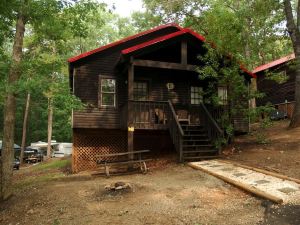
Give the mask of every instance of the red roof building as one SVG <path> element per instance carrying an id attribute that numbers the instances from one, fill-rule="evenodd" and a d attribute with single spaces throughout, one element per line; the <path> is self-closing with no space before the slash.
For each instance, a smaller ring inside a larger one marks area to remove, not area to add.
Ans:
<path id="1" fill-rule="evenodd" d="M 200 80 L 196 69 L 205 63 L 199 60 L 198 56 L 208 51 L 204 45 L 205 38 L 189 28 L 183 28 L 175 24 L 167 24 L 123 39 L 76 56 L 69 59 L 70 85 L 74 94 L 86 105 L 85 109 L 73 112 L 72 122 L 73 130 L 73 171 L 77 172 L 83 170 L 94 169 L 101 160 L 101 155 L 118 153 L 113 159 L 129 151 L 147 149 L 157 153 L 165 151 L 170 151 L 178 155 L 179 161 L 186 161 L 191 159 L 210 158 L 216 157 L 219 153 L 214 144 L 216 140 L 222 136 L 223 132 L 217 120 L 226 108 L 227 100 L 227 87 L 219 86 L 216 81 L 216 93 L 220 98 L 220 107 L 216 108 L 209 104 L 204 104 L 203 92 L 208 86 L 208 80 Z M 249 130 L 249 120 L 242 114 L 233 119 L 236 131 L 245 132 Z M 241 74 L 245 79 L 245 83 L 249 83 L 255 75 L 241 65 Z M 244 106 L 249 106 L 246 101 Z"/>

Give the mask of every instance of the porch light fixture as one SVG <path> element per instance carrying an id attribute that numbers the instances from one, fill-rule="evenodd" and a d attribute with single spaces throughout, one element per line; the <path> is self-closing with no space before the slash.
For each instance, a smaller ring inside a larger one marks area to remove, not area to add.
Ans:
<path id="1" fill-rule="evenodd" d="M 174 83 L 167 83 L 166 86 L 168 90 L 173 90 L 175 87 Z"/>

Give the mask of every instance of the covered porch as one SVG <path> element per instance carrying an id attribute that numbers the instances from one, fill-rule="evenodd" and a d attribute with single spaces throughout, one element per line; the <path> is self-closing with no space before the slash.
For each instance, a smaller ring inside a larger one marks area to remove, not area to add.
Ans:
<path id="1" fill-rule="evenodd" d="M 199 75 L 196 71 L 197 66 L 201 66 L 201 62 L 197 58 L 198 54 L 202 53 L 206 50 L 199 43 L 199 38 L 193 36 L 178 36 L 179 38 L 163 44 L 158 42 L 143 46 L 139 46 L 122 51 L 122 56 L 120 61 L 123 72 L 127 79 L 127 100 L 120 109 L 120 116 L 121 126 L 128 131 L 128 151 L 134 151 L 134 134 L 135 130 L 168 130 L 174 146 L 178 154 L 179 161 L 194 160 L 204 158 L 212 158 L 217 156 L 219 152 L 214 143 L 223 135 L 223 132 L 203 103 L 203 91 L 208 84 L 204 81 L 199 79 Z M 195 39 L 198 44 L 195 48 Z M 191 38 L 192 42 L 188 39 Z"/>

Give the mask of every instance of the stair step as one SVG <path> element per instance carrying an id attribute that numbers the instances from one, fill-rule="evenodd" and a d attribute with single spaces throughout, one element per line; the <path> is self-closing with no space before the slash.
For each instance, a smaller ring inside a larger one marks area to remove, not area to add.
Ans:
<path id="1" fill-rule="evenodd" d="M 185 137 L 184 136 L 183 141 L 210 141 L 210 139 L 206 136 L 202 136 L 204 137 Z"/>
<path id="2" fill-rule="evenodd" d="M 210 149 L 206 149 L 204 150 L 200 150 L 188 151 L 184 151 L 183 149 L 183 154 L 187 154 L 202 153 L 216 153 L 219 151 L 216 149 L 212 149 L 208 150 Z"/>
<path id="3" fill-rule="evenodd" d="M 205 130 L 183 130 L 183 133 L 186 134 L 190 135 L 197 134 L 207 134 L 207 131 Z"/>
<path id="4" fill-rule="evenodd" d="M 204 145 L 206 144 L 202 144 L 200 145 L 182 145 L 183 149 L 185 147 L 214 147 L 214 145 L 210 144 Z"/>
<path id="5" fill-rule="evenodd" d="M 204 129 L 204 127 L 200 125 L 191 125 L 181 124 L 182 128 L 192 128 L 196 129 L 194 128 L 199 129 Z"/>
<path id="6" fill-rule="evenodd" d="M 210 139 L 206 138 L 204 139 L 190 139 L 188 140 L 184 139 L 183 142 L 210 142 Z"/>
<path id="7" fill-rule="evenodd" d="M 221 157 L 218 155 L 208 156 L 202 155 L 204 156 L 186 156 L 182 158 L 185 160 L 189 160 L 204 159 L 217 158 Z"/>
<path id="8" fill-rule="evenodd" d="M 197 148 L 195 147 L 208 147 L 213 146 L 210 141 L 206 141 L 198 140 L 196 141 L 194 140 L 190 142 L 186 142 L 184 139 L 183 143 L 183 147 L 189 147 L 189 148 L 193 147 Z"/>
<path id="9" fill-rule="evenodd" d="M 207 135 L 205 134 L 192 134 L 188 135 L 186 134 L 182 137 L 207 137 Z"/>

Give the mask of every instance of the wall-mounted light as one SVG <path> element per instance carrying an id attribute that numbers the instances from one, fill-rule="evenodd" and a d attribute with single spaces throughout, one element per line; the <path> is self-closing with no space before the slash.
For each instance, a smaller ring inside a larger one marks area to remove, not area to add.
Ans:
<path id="1" fill-rule="evenodd" d="M 174 83 L 167 83 L 166 86 L 168 90 L 173 90 L 175 87 Z"/>

